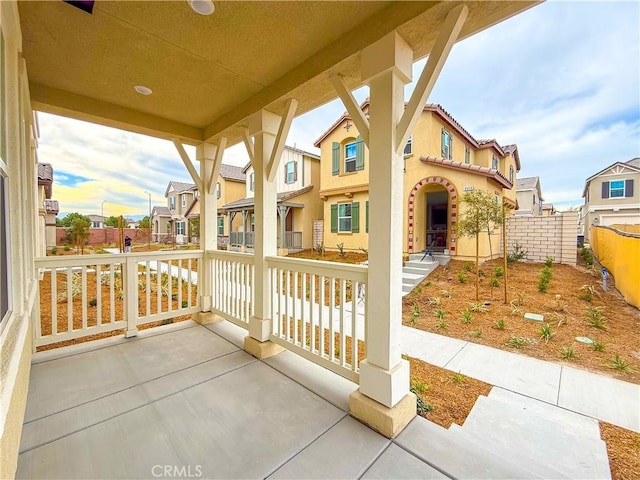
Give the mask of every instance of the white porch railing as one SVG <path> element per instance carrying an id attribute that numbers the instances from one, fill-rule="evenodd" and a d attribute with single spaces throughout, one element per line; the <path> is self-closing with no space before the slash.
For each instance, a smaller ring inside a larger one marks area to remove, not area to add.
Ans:
<path id="1" fill-rule="evenodd" d="M 213 281 L 212 304 L 212 311 L 216 314 L 239 326 L 248 329 L 248 322 L 253 313 L 254 298 L 253 293 L 254 267 L 254 256 L 250 254 L 233 252 L 213 251 L 206 251 L 205 256 L 211 260 L 211 277 Z"/>
<path id="2" fill-rule="evenodd" d="M 35 267 L 43 272 L 39 290 L 39 305 L 40 315 L 36 317 L 34 328 L 34 348 L 42 346 L 122 329 L 130 335 L 135 333 L 139 325 L 199 312 L 197 284 L 197 260 L 203 257 L 203 251 L 187 251 L 49 257 L 35 259 Z"/>
<path id="3" fill-rule="evenodd" d="M 270 275 L 272 298 L 271 310 L 273 322 L 272 341 L 355 382 L 359 379 L 359 362 L 365 346 L 366 301 L 365 296 L 368 273 L 367 267 L 355 265 L 280 257 L 267 257 L 267 264 Z"/>

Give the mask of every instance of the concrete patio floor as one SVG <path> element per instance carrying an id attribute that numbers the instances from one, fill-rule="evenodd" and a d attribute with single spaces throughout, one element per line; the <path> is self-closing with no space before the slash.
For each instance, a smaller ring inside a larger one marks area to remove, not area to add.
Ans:
<path id="1" fill-rule="evenodd" d="M 37 354 L 32 365 L 29 396 L 20 453 L 17 478 L 326 478 L 451 478 L 404 446 L 408 441 L 389 441 L 348 416 L 348 393 L 357 386 L 286 351 L 266 361 L 259 361 L 238 348 L 243 334 L 226 322 L 204 327 L 190 321 L 142 332 L 134 339 L 113 338 Z M 417 437 L 408 443 L 422 444 Z"/>

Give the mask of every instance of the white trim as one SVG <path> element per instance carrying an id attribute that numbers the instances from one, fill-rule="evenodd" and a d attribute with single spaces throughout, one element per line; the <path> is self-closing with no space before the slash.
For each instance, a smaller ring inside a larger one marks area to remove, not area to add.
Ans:
<path id="1" fill-rule="evenodd" d="M 590 207 L 587 209 L 587 213 L 593 213 L 597 211 L 610 210 L 615 208 L 622 209 L 640 209 L 640 203 L 636 204 L 615 204 L 603 206 L 599 207 L 599 206 Z M 615 198 L 620 198 L 619 196 Z"/>

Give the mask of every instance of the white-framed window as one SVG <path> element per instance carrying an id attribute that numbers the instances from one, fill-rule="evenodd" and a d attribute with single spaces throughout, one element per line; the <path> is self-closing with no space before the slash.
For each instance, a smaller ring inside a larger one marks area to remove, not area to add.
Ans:
<path id="1" fill-rule="evenodd" d="M 509 173 L 509 180 L 513 185 L 514 181 L 514 170 L 513 166 L 510 166 Z"/>
<path id="2" fill-rule="evenodd" d="M 173 196 L 171 197 L 169 197 L 169 208 L 171 211 L 175 210 L 175 197 Z"/>
<path id="3" fill-rule="evenodd" d="M 6 121 L 5 68 L 4 43 L 4 38 L 2 30 L 0 28 L 0 332 L 12 309 L 11 300 L 12 291 L 11 286 L 11 250 L 9 240 L 9 219 L 10 213 L 8 191 L 9 179 L 8 175 L 6 143 Z"/>
<path id="4" fill-rule="evenodd" d="M 338 233 L 352 232 L 352 203 L 342 203 L 338 205 Z"/>
<path id="5" fill-rule="evenodd" d="M 216 185 L 216 198 L 219 199 L 220 199 L 221 195 L 221 186 L 220 182 L 217 182 Z"/>
<path id="6" fill-rule="evenodd" d="M 609 198 L 618 198 L 625 197 L 625 180 L 618 180 L 616 181 L 611 181 L 609 184 Z"/>
<path id="7" fill-rule="evenodd" d="M 296 166 L 296 162 L 295 161 L 291 161 L 285 164 L 285 182 L 286 184 L 290 184 L 295 182 L 297 178 Z"/>
<path id="8" fill-rule="evenodd" d="M 251 172 L 249 182 L 249 188 L 251 192 L 255 191 L 255 173 L 253 172 Z"/>
<path id="9" fill-rule="evenodd" d="M 352 142 L 344 145 L 344 172 L 356 172 L 356 165 L 357 147 L 356 142 Z"/>
<path id="10" fill-rule="evenodd" d="M 185 233 L 185 222 L 177 222 L 176 225 L 176 234 L 179 235 L 184 235 Z"/>
<path id="11" fill-rule="evenodd" d="M 443 128 L 441 138 L 441 154 L 442 158 L 451 160 L 452 156 L 452 137 L 450 133 Z"/>
<path id="12" fill-rule="evenodd" d="M 182 206 L 183 208 L 186 207 L 187 201 L 187 196 L 188 195 L 184 194 L 182 196 Z"/>
<path id="13" fill-rule="evenodd" d="M 224 217 L 218 217 L 217 220 L 217 231 L 218 235 L 224 235 Z"/>
<path id="14" fill-rule="evenodd" d="M 412 155 L 413 152 L 412 147 L 412 135 L 410 135 L 405 146 L 404 151 L 404 155 L 407 156 Z"/>
<path id="15" fill-rule="evenodd" d="M 499 166 L 499 162 L 498 158 L 494 155 L 492 157 L 492 169 L 497 170 L 498 170 Z"/>
<path id="16" fill-rule="evenodd" d="M 500 200 L 499 196 L 496 193 L 494 196 L 494 202 L 495 204 L 499 204 Z"/>
<path id="17" fill-rule="evenodd" d="M 255 230 L 255 214 L 252 213 L 250 217 L 250 232 L 254 232 Z"/>
<path id="18" fill-rule="evenodd" d="M 470 148 L 467 146 L 465 146 L 465 164 L 470 164 Z"/>

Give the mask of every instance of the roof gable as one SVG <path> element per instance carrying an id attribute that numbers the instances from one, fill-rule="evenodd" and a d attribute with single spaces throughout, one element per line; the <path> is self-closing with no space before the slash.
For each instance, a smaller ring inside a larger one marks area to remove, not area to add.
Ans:
<path id="1" fill-rule="evenodd" d="M 640 158 L 635 158 L 626 162 L 617 162 L 607 167 L 595 174 L 586 179 L 585 184 L 583 191 L 582 197 L 584 198 L 586 194 L 589 184 L 594 178 L 604 175 L 617 175 L 622 174 L 629 173 L 633 174 L 640 173 Z"/>

